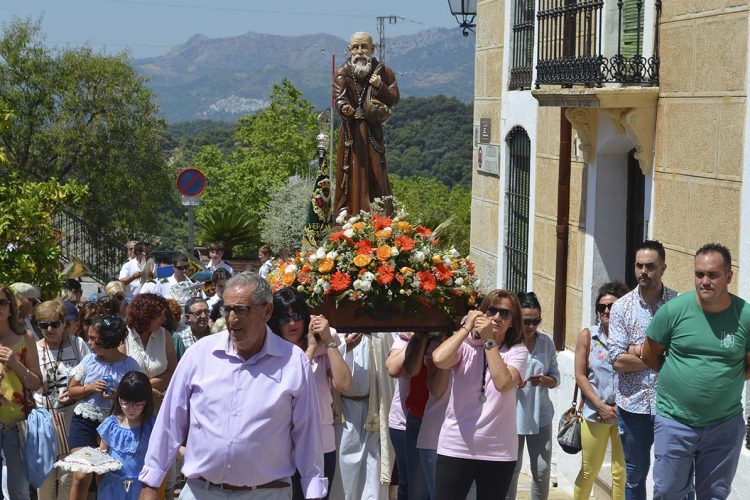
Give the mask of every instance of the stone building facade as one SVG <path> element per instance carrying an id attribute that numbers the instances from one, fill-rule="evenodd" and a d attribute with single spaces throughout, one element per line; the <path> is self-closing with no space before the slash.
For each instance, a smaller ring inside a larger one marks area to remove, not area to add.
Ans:
<path id="1" fill-rule="evenodd" d="M 682 292 L 692 289 L 693 252 L 705 242 L 720 242 L 731 249 L 735 276 L 731 291 L 750 300 L 750 115 L 747 110 L 748 78 L 749 12 L 747 0 L 604 0 L 600 9 L 581 10 L 574 19 L 555 18 L 555 8 L 566 4 L 566 0 L 478 0 L 476 33 L 471 255 L 486 288 L 500 287 L 537 292 L 543 309 L 543 331 L 557 333 L 565 348 L 559 355 L 565 379 L 559 391 L 558 415 L 569 403 L 573 385 L 572 348 L 581 329 L 594 322 L 593 301 L 599 286 L 606 281 L 632 279 L 634 246 L 645 238 L 658 239 L 667 247 L 666 284 Z M 569 203 L 567 218 L 561 216 L 558 184 L 561 167 L 561 115 L 571 124 Z M 744 449 L 734 486 L 735 497 L 750 487 L 750 452 Z M 560 481 L 572 484 L 579 462 L 571 460 L 557 463 Z M 558 237 L 567 227 L 567 264 L 560 267 Z M 560 313 L 560 297 L 566 302 Z M 566 5 L 586 3 L 569 0 Z"/>

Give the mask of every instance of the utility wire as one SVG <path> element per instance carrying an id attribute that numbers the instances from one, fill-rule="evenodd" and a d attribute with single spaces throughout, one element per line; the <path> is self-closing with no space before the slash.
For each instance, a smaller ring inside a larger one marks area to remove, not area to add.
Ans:
<path id="1" fill-rule="evenodd" d="M 350 14 L 339 12 L 322 12 L 318 11 L 312 12 L 288 11 L 256 9 L 249 9 L 237 7 L 207 6 L 191 4 L 184 4 L 139 0 L 104 0 L 111 3 L 137 4 L 151 6 L 159 6 L 173 8 L 185 8 L 205 10 L 226 11 L 266 14 L 301 15 L 305 16 L 346 17 L 358 17 L 362 18 L 375 17 L 374 15 L 366 14 Z"/>

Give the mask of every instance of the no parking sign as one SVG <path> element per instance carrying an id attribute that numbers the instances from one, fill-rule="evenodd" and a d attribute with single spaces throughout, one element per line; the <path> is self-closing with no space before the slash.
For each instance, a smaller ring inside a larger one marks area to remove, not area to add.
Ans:
<path id="1" fill-rule="evenodd" d="M 181 170 L 177 176 L 176 185 L 178 192 L 185 197 L 193 198 L 201 196 L 205 191 L 207 180 L 205 176 L 200 170 L 191 167 Z"/>

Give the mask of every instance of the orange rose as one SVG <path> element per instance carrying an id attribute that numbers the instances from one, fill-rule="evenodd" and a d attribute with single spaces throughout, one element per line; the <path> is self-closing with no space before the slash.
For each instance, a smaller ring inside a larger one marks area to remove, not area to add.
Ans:
<path id="1" fill-rule="evenodd" d="M 290 286 L 294 283 L 296 279 L 296 275 L 293 273 L 284 273 L 281 280 L 283 285 L 286 286 Z"/>
<path id="2" fill-rule="evenodd" d="M 402 267 L 400 270 L 401 273 L 405 275 L 407 275 L 412 273 L 415 271 L 411 268 L 407 267 Z"/>
<path id="3" fill-rule="evenodd" d="M 353 260 L 354 264 L 358 267 L 364 267 L 368 265 L 372 261 L 372 257 L 370 255 L 360 254 L 355 256 Z"/>
<path id="4" fill-rule="evenodd" d="M 333 259 L 325 258 L 320 261 L 320 262 L 318 266 L 318 272 L 322 273 L 326 273 L 330 272 L 333 269 L 334 263 Z"/>
<path id="5" fill-rule="evenodd" d="M 365 223 L 363 222 L 357 222 L 352 225 L 352 229 L 356 231 L 360 231 L 364 229 L 365 227 Z"/>
<path id="6" fill-rule="evenodd" d="M 435 264 L 441 264 L 442 262 L 442 256 L 439 254 L 434 254 L 432 257 L 432 262 Z"/>
<path id="7" fill-rule="evenodd" d="M 388 260 L 391 256 L 391 247 L 387 245 L 382 245 L 377 248 L 376 255 L 378 260 L 383 261 Z"/>
<path id="8" fill-rule="evenodd" d="M 401 232 L 407 231 L 410 229 L 410 225 L 408 222 L 404 221 L 400 221 L 398 222 L 397 223 L 397 227 Z"/>
<path id="9" fill-rule="evenodd" d="M 392 229 L 390 227 L 375 232 L 375 235 L 378 240 L 384 240 L 390 238 L 390 237 L 392 233 Z"/>

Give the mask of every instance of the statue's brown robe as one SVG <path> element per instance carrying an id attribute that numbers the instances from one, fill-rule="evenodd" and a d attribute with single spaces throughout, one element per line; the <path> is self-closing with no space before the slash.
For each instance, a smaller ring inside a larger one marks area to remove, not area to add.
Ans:
<path id="1" fill-rule="evenodd" d="M 341 113 L 341 109 L 344 104 L 349 104 L 355 111 L 361 104 L 364 108 L 364 95 L 369 77 L 355 82 L 354 75 L 347 69 L 348 61 L 337 69 L 334 79 L 333 88 L 335 99 L 335 107 L 342 119 L 338 142 L 334 212 L 334 218 L 345 208 L 350 215 L 358 213 L 362 210 L 369 211 L 373 198 L 392 195 L 387 175 L 383 129 L 382 125 L 369 123 L 365 119 L 345 118 Z M 380 88 L 373 88 L 372 96 L 390 107 L 397 104 L 400 96 L 394 73 L 389 67 L 383 67 L 379 74 L 382 81 Z M 374 58 L 372 64 L 373 69 L 377 67 L 378 63 Z"/>

